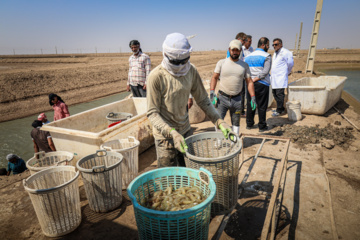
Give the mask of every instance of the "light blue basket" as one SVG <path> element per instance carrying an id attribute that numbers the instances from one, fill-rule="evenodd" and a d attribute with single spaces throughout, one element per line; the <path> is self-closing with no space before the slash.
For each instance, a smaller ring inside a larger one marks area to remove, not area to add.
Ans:
<path id="1" fill-rule="evenodd" d="M 208 239 L 208 234 L 210 219 L 211 204 L 216 193 L 216 186 L 211 173 L 202 167 L 200 170 L 180 167 L 169 167 L 154 170 L 144 173 L 133 180 L 130 184 L 127 189 L 128 194 L 133 204 L 140 239 Z M 149 196 L 149 194 L 159 190 L 165 190 L 170 184 L 176 189 L 188 186 L 195 186 L 199 187 L 203 195 L 206 197 L 205 201 L 191 208 L 179 211 L 161 211 L 153 210 L 142 206 L 138 203 Z"/>

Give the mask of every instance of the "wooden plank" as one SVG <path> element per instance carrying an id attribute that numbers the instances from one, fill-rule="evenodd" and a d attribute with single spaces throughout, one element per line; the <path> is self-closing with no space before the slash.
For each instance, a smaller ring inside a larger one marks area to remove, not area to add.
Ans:
<path id="1" fill-rule="evenodd" d="M 261 240 L 267 240 L 268 238 L 269 230 L 270 226 L 274 213 L 274 208 L 276 201 L 280 184 L 284 170 L 287 166 L 288 165 L 284 163 L 287 163 L 287 157 L 289 149 L 290 141 L 288 138 L 287 143 L 287 148 L 285 153 L 281 161 L 280 166 L 280 171 L 277 175 L 277 178 L 275 182 L 274 191 L 272 194 L 267 212 L 261 235 Z"/>

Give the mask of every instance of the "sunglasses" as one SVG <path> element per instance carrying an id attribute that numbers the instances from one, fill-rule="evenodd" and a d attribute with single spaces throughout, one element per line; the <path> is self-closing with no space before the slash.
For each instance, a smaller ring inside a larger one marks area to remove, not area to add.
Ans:
<path id="1" fill-rule="evenodd" d="M 165 55 L 171 64 L 176 65 L 183 65 L 187 63 L 190 58 L 190 56 L 186 58 L 181 60 L 171 59 L 166 55 Z"/>
<path id="2" fill-rule="evenodd" d="M 274 47 L 279 45 L 279 43 L 275 44 L 271 45 Z"/>

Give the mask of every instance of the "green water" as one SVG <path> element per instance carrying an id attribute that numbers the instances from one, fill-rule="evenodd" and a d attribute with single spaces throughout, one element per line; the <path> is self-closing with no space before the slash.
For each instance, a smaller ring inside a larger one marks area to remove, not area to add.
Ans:
<path id="1" fill-rule="evenodd" d="M 357 69 L 320 69 L 321 72 L 326 73 L 326 75 L 346 76 L 347 78 L 344 85 L 344 90 L 354 97 L 356 100 L 360 102 L 360 68 L 355 68 Z"/>
<path id="2" fill-rule="evenodd" d="M 0 123 L 0 168 L 8 166 L 7 165 L 6 155 L 10 153 L 15 153 L 26 161 L 32 157 L 33 157 L 34 153 L 33 143 L 31 138 L 30 133 L 33 128 L 31 125 L 33 121 L 37 119 L 38 114 L 28 117 L 11 121 Z M 113 95 L 89 102 L 75 105 L 69 107 L 70 114 L 72 115 L 94 108 L 113 102 L 118 101 L 124 98 L 129 95 L 129 91 Z M 53 118 L 53 111 L 45 112 L 50 122 Z"/>

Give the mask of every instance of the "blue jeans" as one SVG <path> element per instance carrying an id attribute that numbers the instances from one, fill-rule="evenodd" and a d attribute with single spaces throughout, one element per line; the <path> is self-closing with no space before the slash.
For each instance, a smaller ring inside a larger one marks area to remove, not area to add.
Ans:
<path id="1" fill-rule="evenodd" d="M 236 126 L 239 127 L 240 125 L 241 106 L 242 100 L 241 95 L 239 95 L 235 97 L 227 97 L 219 93 L 218 103 L 218 107 L 217 109 L 222 119 L 224 119 L 228 110 L 230 111 L 230 114 L 232 126 Z"/>
<path id="2" fill-rule="evenodd" d="M 133 94 L 133 97 L 146 97 L 146 90 L 143 89 L 143 86 L 139 85 L 138 86 L 134 86 L 130 85 L 132 94 Z"/>

